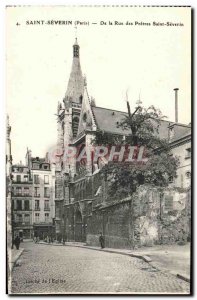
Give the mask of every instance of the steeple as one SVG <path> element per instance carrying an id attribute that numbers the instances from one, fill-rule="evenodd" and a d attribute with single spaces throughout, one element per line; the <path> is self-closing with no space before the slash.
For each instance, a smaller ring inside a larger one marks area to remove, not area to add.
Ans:
<path id="1" fill-rule="evenodd" d="M 77 38 L 75 38 L 75 42 L 73 46 L 73 57 L 78 57 L 79 59 L 79 52 L 80 46 L 78 45 Z"/>
<path id="2" fill-rule="evenodd" d="M 64 103 L 69 101 L 70 103 L 74 102 L 80 104 L 82 103 L 83 96 L 84 90 L 84 81 L 81 69 L 80 62 L 80 58 L 79 60 L 80 54 L 80 47 L 78 44 L 77 39 L 76 37 L 73 47 L 73 58 L 72 67 L 68 83 L 67 88 L 66 95 L 65 93 Z"/>

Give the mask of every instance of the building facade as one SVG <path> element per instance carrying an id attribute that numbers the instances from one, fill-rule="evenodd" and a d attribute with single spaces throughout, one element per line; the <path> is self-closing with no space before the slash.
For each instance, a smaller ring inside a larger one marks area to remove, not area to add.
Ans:
<path id="1" fill-rule="evenodd" d="M 33 238 L 32 207 L 32 200 L 33 184 L 29 167 L 21 164 L 12 166 L 12 198 L 13 208 L 14 236 L 18 235 L 21 239 L 21 240 L 25 239 L 29 239 Z"/>
<path id="2" fill-rule="evenodd" d="M 6 205 L 7 229 L 7 246 L 9 250 L 13 245 L 13 238 L 12 219 L 12 215 L 13 217 L 12 211 L 13 207 L 12 209 L 12 161 L 11 142 L 11 127 L 9 123 L 9 118 L 7 115 L 6 134 Z"/>
<path id="3" fill-rule="evenodd" d="M 46 238 L 47 236 L 54 237 L 54 227 L 55 207 L 54 203 L 55 185 L 55 168 L 48 162 L 47 157 L 43 158 L 35 157 L 36 158 L 31 157 L 31 151 L 27 149 L 26 160 L 26 164 L 22 166 L 22 163 L 12 166 L 12 214 L 13 222 L 12 220 L 14 236 L 19 235 L 20 239 L 32 239 L 35 237 L 42 239 Z"/>
<path id="4" fill-rule="evenodd" d="M 43 239 L 49 236 L 54 236 L 54 220 L 55 214 L 54 197 L 53 176 L 54 178 L 53 171 L 53 166 L 48 162 L 46 157 L 44 158 L 35 157 L 35 158 L 31 157 L 31 151 L 28 150 L 26 157 L 27 163 L 30 167 L 32 180 L 32 220 L 34 236 L 41 238 L 39 239 Z"/>
<path id="5" fill-rule="evenodd" d="M 177 177 L 170 180 L 172 181 L 171 185 L 178 187 L 188 189 L 186 188 L 191 189 L 191 126 L 189 125 L 185 126 L 181 125 L 181 130 L 179 124 L 170 124 L 169 129 L 169 141 L 172 155 L 177 156 L 179 160 L 179 165 L 177 171 Z"/>

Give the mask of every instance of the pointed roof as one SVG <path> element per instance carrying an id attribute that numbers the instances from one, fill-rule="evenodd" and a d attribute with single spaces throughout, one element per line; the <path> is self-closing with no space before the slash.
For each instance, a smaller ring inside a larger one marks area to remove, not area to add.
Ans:
<path id="1" fill-rule="evenodd" d="M 67 87 L 67 90 L 65 95 L 65 99 L 70 101 L 71 102 L 81 103 L 84 91 L 84 80 L 81 69 L 80 61 L 79 48 L 80 48 L 78 44 L 77 39 L 75 39 L 75 42 L 73 46 L 73 59 L 71 71 Z"/>
<path id="2" fill-rule="evenodd" d="M 86 85 L 84 91 L 84 96 L 81 110 L 79 123 L 78 130 L 78 136 L 83 132 L 88 129 L 89 130 L 96 130 L 96 126 L 92 109 L 91 104 L 91 102 L 88 93 Z"/>

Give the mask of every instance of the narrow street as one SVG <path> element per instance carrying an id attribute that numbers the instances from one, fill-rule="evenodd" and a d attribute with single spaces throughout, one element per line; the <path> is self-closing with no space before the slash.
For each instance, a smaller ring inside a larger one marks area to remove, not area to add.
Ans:
<path id="1" fill-rule="evenodd" d="M 173 275 L 153 269 L 149 264 L 139 259 L 117 254 L 113 254 L 104 252 L 81 248 L 66 246 L 58 246 L 35 244 L 32 242 L 21 243 L 21 247 L 25 249 L 18 262 L 18 266 L 14 267 L 12 277 L 12 293 L 46 293 L 50 294 L 79 293 L 189 293 L 189 283 L 179 279 Z"/>

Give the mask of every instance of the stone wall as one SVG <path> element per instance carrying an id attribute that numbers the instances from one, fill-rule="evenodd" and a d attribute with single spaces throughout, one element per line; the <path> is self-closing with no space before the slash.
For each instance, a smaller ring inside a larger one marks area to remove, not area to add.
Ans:
<path id="1" fill-rule="evenodd" d="M 128 248 L 146 246 L 151 246 L 155 244 L 169 244 L 183 242 L 189 240 L 190 236 L 190 196 L 188 192 L 175 189 L 172 188 L 164 190 L 159 189 L 152 186 L 144 185 L 139 188 L 130 201 L 127 199 L 118 201 L 114 201 L 111 198 L 111 204 L 107 203 L 103 203 L 103 206 L 95 207 L 91 217 L 88 218 L 87 243 L 89 245 L 99 246 L 99 232 L 103 233 L 105 237 L 105 246 L 115 248 Z"/>

